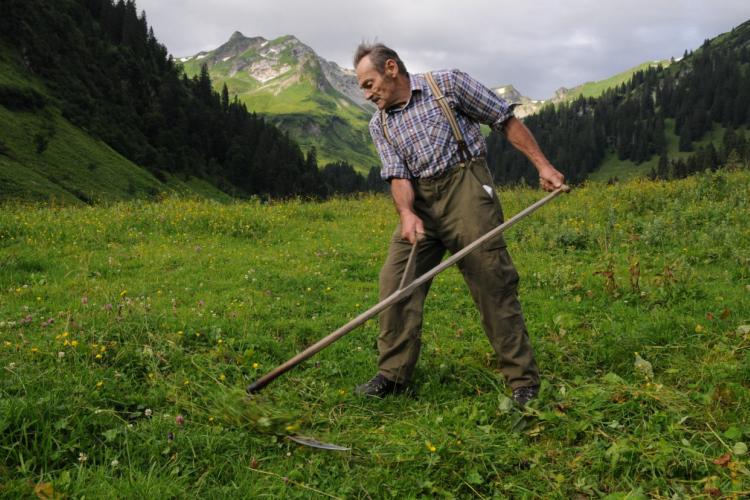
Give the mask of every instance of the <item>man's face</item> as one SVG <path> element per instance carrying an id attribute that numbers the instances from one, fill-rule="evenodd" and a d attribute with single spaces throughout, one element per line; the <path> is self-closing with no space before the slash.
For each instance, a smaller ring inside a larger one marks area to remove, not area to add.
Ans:
<path id="1" fill-rule="evenodd" d="M 396 90 L 396 75 L 398 71 L 395 61 L 389 60 L 386 62 L 384 74 L 378 72 L 370 60 L 369 56 L 362 58 L 356 68 L 356 73 L 360 88 L 363 90 L 365 99 L 371 101 L 380 109 L 386 109 L 395 104 Z"/>

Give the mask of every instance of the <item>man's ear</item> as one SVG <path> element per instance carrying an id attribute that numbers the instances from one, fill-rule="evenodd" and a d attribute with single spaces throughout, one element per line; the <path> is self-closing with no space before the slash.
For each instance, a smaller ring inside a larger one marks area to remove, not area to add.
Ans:
<path id="1" fill-rule="evenodd" d="M 385 70 L 386 74 L 392 78 L 396 77 L 398 73 L 398 66 L 395 60 L 391 59 L 387 59 L 385 63 Z"/>

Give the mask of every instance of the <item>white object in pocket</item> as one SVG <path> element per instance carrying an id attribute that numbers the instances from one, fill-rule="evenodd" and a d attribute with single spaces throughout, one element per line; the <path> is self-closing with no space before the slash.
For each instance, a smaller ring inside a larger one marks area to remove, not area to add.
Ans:
<path id="1" fill-rule="evenodd" d="M 485 185 L 481 185 L 491 198 L 492 198 L 494 194 L 494 190 L 491 186 Z"/>

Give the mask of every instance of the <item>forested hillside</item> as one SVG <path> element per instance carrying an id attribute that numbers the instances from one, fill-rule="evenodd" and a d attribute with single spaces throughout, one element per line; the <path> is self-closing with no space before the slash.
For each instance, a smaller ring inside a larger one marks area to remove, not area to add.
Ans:
<path id="1" fill-rule="evenodd" d="M 296 143 L 262 118 L 248 112 L 244 104 L 230 99 L 227 92 L 218 93 L 213 90 L 207 70 L 192 78 L 186 76 L 148 26 L 145 13 L 138 14 L 134 0 L 64 0 L 53 2 L 38 0 L 10 0 L 3 2 L 3 14 L 0 18 L 0 45 L 16 57 L 21 72 L 44 83 L 44 90 L 3 82 L 0 86 L 0 106 L 16 113 L 38 113 L 41 117 L 46 109 L 60 110 L 64 119 L 104 142 L 130 161 L 146 169 L 163 182 L 173 175 L 202 178 L 231 195 L 243 196 L 255 194 L 279 197 L 294 195 L 325 196 L 334 190 L 319 172 L 315 154 L 305 156 Z M 50 124 L 48 134 L 40 133 L 37 143 L 37 154 L 44 154 L 45 146 L 56 129 Z M 0 154 L 14 154 L 6 144 Z M 90 163 L 82 152 L 80 164 Z M 82 169 L 81 176 L 98 174 Z"/>
<path id="2" fill-rule="evenodd" d="M 665 68 L 660 66 L 636 72 L 630 81 L 607 90 L 598 98 L 579 98 L 572 102 L 543 108 L 538 114 L 527 117 L 525 121 L 552 162 L 564 170 L 572 182 L 580 182 L 600 167 L 608 154 L 639 164 L 657 155 L 661 158 L 659 168 L 652 171 L 652 176 L 662 178 L 681 177 L 706 168 L 716 168 L 724 163 L 745 164 L 750 160 L 750 142 L 745 133 L 750 122 L 750 22 L 745 22 L 730 32 L 703 44 L 701 48 L 692 53 L 686 53 L 682 60 Z M 498 134 L 491 134 L 488 140 L 489 160 L 498 182 L 513 183 L 522 178 L 530 184 L 536 184 L 536 173 L 528 162 Z M 694 155 L 669 162 L 665 127 L 668 119 L 674 120 L 674 133 L 679 135 L 679 152 L 695 151 Z M 721 144 L 695 148 L 695 142 L 716 127 L 724 131 Z"/>

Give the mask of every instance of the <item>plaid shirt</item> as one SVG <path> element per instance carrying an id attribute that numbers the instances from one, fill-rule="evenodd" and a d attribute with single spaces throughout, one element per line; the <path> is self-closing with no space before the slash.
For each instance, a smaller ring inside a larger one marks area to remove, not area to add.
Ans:
<path id="1" fill-rule="evenodd" d="M 378 151 L 382 164 L 381 176 L 385 181 L 394 178 L 412 178 L 429 177 L 442 173 L 461 161 L 458 151 L 458 146 L 448 122 L 433 96 L 425 77 L 421 74 L 410 74 L 411 97 L 404 107 L 388 109 L 385 115 L 387 131 L 390 142 L 383 135 L 380 111 L 376 111 L 369 125 L 369 130 Z M 511 105 L 492 91 L 465 73 L 457 70 L 437 71 L 432 73 L 440 89 L 453 110 L 471 156 L 476 157 L 486 155 L 486 142 L 480 132 L 480 123 L 485 123 L 495 130 L 502 130 L 506 121 L 513 116 Z"/>

